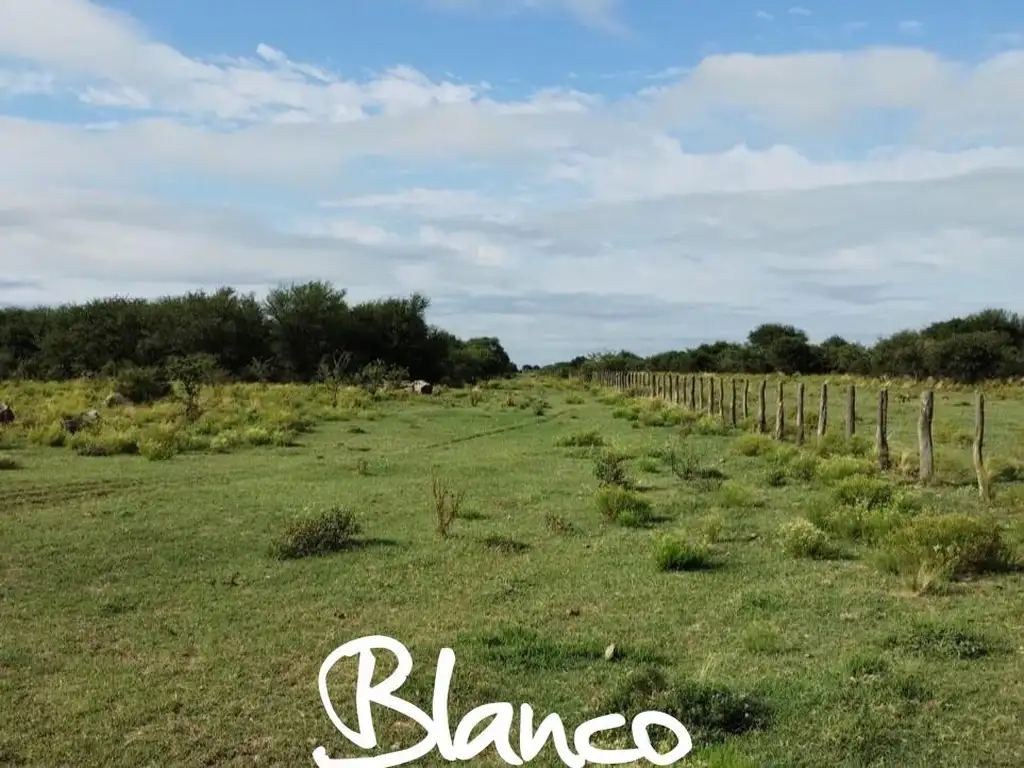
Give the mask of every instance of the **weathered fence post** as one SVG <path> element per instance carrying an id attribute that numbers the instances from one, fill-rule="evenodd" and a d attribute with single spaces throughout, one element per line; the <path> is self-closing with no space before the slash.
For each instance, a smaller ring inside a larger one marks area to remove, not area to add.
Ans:
<path id="1" fill-rule="evenodd" d="M 737 423 L 737 386 L 735 378 L 730 379 L 731 389 L 730 420 L 730 426 L 736 427 Z"/>
<path id="2" fill-rule="evenodd" d="M 855 385 L 851 383 L 848 387 L 847 393 L 845 417 L 845 426 L 847 439 L 851 438 L 855 435 L 856 429 L 856 392 Z"/>
<path id="3" fill-rule="evenodd" d="M 680 389 L 682 380 L 679 374 L 674 374 L 675 396 L 675 400 L 676 404 L 682 403 L 684 399 L 684 395 Z"/>
<path id="4" fill-rule="evenodd" d="M 888 389 L 884 388 L 878 392 L 878 404 L 876 434 L 876 452 L 878 459 L 878 464 L 881 471 L 887 471 L 891 466 L 887 430 L 888 400 Z"/>
<path id="5" fill-rule="evenodd" d="M 985 402 L 983 392 L 979 390 L 976 395 L 975 410 L 975 429 L 972 456 L 978 485 L 979 493 L 983 500 L 988 500 L 990 496 L 990 489 L 988 476 L 985 470 L 983 449 L 985 426 Z"/>
<path id="6" fill-rule="evenodd" d="M 931 480 L 934 473 L 934 459 L 932 433 L 932 424 L 934 412 L 934 392 L 929 390 L 922 393 L 920 413 L 918 423 L 918 436 L 920 463 L 919 468 L 919 479 L 925 483 Z"/>
<path id="7" fill-rule="evenodd" d="M 823 382 L 821 386 L 819 402 L 819 411 L 817 429 L 817 436 L 820 441 L 826 435 L 828 418 L 828 386 L 827 382 Z"/>
<path id="8" fill-rule="evenodd" d="M 715 378 L 712 376 L 708 378 L 708 383 L 709 395 L 707 403 L 707 413 L 709 416 L 714 414 L 715 408 L 716 383 Z"/>
<path id="9" fill-rule="evenodd" d="M 757 427 L 757 431 L 762 434 L 767 433 L 766 406 L 766 380 L 762 380 L 759 385 L 758 400 Z"/>
<path id="10" fill-rule="evenodd" d="M 719 414 L 724 424 L 727 414 L 725 398 L 725 382 L 724 377 L 720 377 L 718 383 Z"/>
<path id="11" fill-rule="evenodd" d="M 775 420 L 775 432 L 774 436 L 777 441 L 781 441 L 784 439 L 785 419 L 784 385 L 783 381 L 779 381 L 777 388 L 776 415 Z"/>
<path id="12" fill-rule="evenodd" d="M 699 412 L 703 411 L 705 406 L 705 378 L 702 374 L 699 379 L 698 403 L 697 410 Z"/>
<path id="13" fill-rule="evenodd" d="M 697 407 L 696 402 L 696 395 L 697 377 L 695 373 L 690 377 L 689 384 L 689 407 L 691 411 L 696 411 Z"/>
<path id="14" fill-rule="evenodd" d="M 745 420 L 749 418 L 749 379 L 744 379 L 742 402 L 742 407 L 743 419 Z"/>
<path id="15" fill-rule="evenodd" d="M 802 381 L 797 384 L 796 426 L 796 441 L 798 445 L 803 445 L 805 441 L 805 385 Z"/>

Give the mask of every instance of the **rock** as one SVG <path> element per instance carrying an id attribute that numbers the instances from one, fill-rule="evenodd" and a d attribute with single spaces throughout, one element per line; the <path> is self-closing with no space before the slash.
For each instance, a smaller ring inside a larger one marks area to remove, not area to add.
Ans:
<path id="1" fill-rule="evenodd" d="M 15 420 L 15 414 L 14 412 L 7 403 L 0 402 L 0 424 L 12 424 Z"/>
<path id="2" fill-rule="evenodd" d="M 118 392 L 112 392 L 106 397 L 104 402 L 106 407 L 110 408 L 120 406 L 130 405 L 131 403 L 130 399 Z"/>
<path id="3" fill-rule="evenodd" d="M 92 409 L 83 413 L 80 418 L 82 422 L 91 422 L 96 421 L 99 417 L 99 413 L 96 409 Z"/>
<path id="4" fill-rule="evenodd" d="M 618 656 L 618 650 L 615 644 L 613 643 L 606 648 L 604 652 L 604 659 L 607 661 L 611 661 L 615 660 Z"/>
<path id="5" fill-rule="evenodd" d="M 410 386 L 410 391 L 416 394 L 420 394 L 427 395 L 432 394 L 433 388 L 430 383 L 422 380 L 416 380 Z"/>

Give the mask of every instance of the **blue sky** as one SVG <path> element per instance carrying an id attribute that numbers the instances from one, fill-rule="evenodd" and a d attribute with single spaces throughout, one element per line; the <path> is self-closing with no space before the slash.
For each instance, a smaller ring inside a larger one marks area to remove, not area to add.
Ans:
<path id="1" fill-rule="evenodd" d="M 1024 192 L 1024 26 L 1004 0 L 961 5 L 918 2 L 780 4 L 649 0 L 308 0 L 294 5 L 264 0 L 116 0 L 0 0 L 0 269 L 0 304 L 75 301 L 116 293 L 153 296 L 227 283 L 260 293 L 283 280 L 329 278 L 358 299 L 423 291 L 434 299 L 430 319 L 462 335 L 497 334 L 518 362 L 543 362 L 621 346 L 647 353 L 718 338 L 740 338 L 761 321 L 793 322 L 818 339 L 836 333 L 861 340 L 993 304 L 1016 309 L 1024 270 L 1024 220 L 1014 203 Z"/>

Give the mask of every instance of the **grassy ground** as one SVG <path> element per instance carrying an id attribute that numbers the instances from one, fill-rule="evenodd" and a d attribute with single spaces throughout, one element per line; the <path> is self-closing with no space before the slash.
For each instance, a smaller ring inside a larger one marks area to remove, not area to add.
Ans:
<path id="1" fill-rule="evenodd" d="M 57 766 L 222 765 L 312 765 L 311 750 L 323 743 L 331 756 L 359 755 L 330 725 L 316 691 L 319 665 L 336 646 L 364 635 L 387 634 L 409 647 L 416 666 L 402 693 L 429 712 L 437 652 L 450 646 L 458 656 L 451 699 L 452 725 L 471 708 L 492 701 L 529 702 L 540 717 L 557 711 L 570 728 L 596 714 L 652 708 L 676 713 L 692 731 L 696 750 L 689 763 L 719 766 L 1024 765 L 1024 574 L 985 572 L 974 531 L 956 515 L 1001 523 L 1005 545 L 1022 552 L 1024 400 L 1007 390 L 990 397 L 989 432 L 996 496 L 990 505 L 979 502 L 964 441 L 973 424 L 968 395 L 940 392 L 935 410 L 939 485 L 917 491 L 897 473 L 877 478 L 860 445 L 832 442 L 820 452 L 773 449 L 769 441 L 729 434 L 713 421 L 610 392 L 526 381 L 497 388 L 417 399 L 374 399 L 346 392 L 336 412 L 321 394 L 296 389 L 225 388 L 207 397 L 207 426 L 185 427 L 169 404 L 118 416 L 74 445 L 146 442 L 145 456 L 45 446 L 56 396 L 86 407 L 98 390 L 4 392 L 25 425 L 7 432 L 0 484 L 0 764 Z M 281 560 L 269 553 L 295 519 L 336 506 L 351 509 L 360 525 L 359 544 L 325 556 Z M 432 496 L 433 474 L 466 495 L 447 539 L 439 535 Z M 912 447 L 916 400 L 889 405 L 894 458 Z M 340 715 L 354 726 L 354 663 L 335 667 L 330 688 Z M 382 710 L 375 717 L 382 747 L 411 746 L 421 733 Z M 959 523 L 952 559 L 929 555 L 942 533 L 914 523 L 932 512 Z M 608 450 L 622 453 L 626 488 L 598 487 L 595 466 L 615 474 Z M 842 397 L 833 397 L 831 424 L 841 426 Z M 549 748 L 532 764 L 561 765 Z M 489 749 L 477 764 L 503 765 Z M 954 560 L 967 577 L 949 578 Z M 441 765 L 436 753 L 418 765 Z"/>

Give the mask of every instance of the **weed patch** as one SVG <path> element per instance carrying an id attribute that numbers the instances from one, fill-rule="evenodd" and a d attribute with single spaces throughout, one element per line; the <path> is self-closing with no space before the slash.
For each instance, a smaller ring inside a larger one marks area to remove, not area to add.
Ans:
<path id="1" fill-rule="evenodd" d="M 666 713 L 685 724 L 695 744 L 720 742 L 730 737 L 769 727 L 772 719 L 772 711 L 768 704 L 758 697 L 726 686 L 704 681 L 687 680 L 670 683 L 658 668 L 647 666 L 631 672 L 602 699 L 598 708 L 601 713 L 614 712 L 623 714 L 628 721 L 641 712 L 652 710 Z"/>
<path id="2" fill-rule="evenodd" d="M 279 539 L 272 544 L 271 553 L 279 559 L 295 559 L 329 554 L 352 548 L 361 529 L 352 512 L 341 507 L 334 507 L 326 511 L 313 515 L 309 514 L 293 522 Z"/>
<path id="3" fill-rule="evenodd" d="M 657 568 L 662 571 L 697 571 L 714 569 L 717 564 L 716 560 L 710 548 L 703 544 L 694 543 L 677 536 L 666 536 L 654 541 L 654 557 Z"/>

